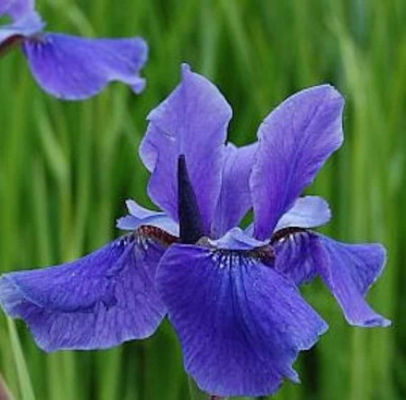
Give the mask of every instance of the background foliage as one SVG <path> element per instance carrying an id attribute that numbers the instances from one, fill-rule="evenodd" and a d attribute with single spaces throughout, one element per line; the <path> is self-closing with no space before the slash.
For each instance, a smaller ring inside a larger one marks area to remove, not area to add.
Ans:
<path id="1" fill-rule="evenodd" d="M 98 247 L 119 234 L 114 227 L 114 219 L 124 213 L 124 200 L 131 196 L 148 206 L 146 189 L 147 174 L 137 155 L 137 147 L 145 130 L 147 112 L 166 96 L 179 80 L 180 63 L 187 60 L 195 70 L 212 78 L 233 105 L 235 116 L 231 125 L 231 139 L 240 144 L 252 142 L 261 119 L 286 96 L 301 88 L 324 82 L 335 84 L 346 95 L 345 125 L 346 139 L 343 149 L 332 158 L 309 192 L 322 195 L 331 203 L 336 218 L 324 230 L 339 239 L 349 241 L 382 241 L 389 249 L 389 261 L 383 277 L 371 292 L 370 300 L 377 309 L 395 322 L 392 328 L 364 330 L 347 326 L 337 306 L 319 282 L 305 289 L 305 295 L 330 324 L 330 330 L 313 350 L 303 354 L 296 365 L 302 376 L 303 385 L 286 384 L 275 399 L 393 400 L 406 398 L 406 314 L 405 268 L 406 248 L 401 240 L 406 234 L 405 144 L 406 106 L 406 2 L 402 0 L 283 0 L 200 0 L 119 0 L 43 0 L 38 5 L 51 30 L 98 36 L 144 36 L 150 44 L 150 60 L 145 71 L 149 88 L 140 96 L 135 96 L 123 85 L 115 84 L 98 97 L 84 103 L 64 103 L 47 96 L 35 85 L 21 53 L 16 51 L 0 60 L 0 263 L 2 271 L 52 264 L 72 259 Z M 38 350 L 21 322 L 14 324 L 0 315 L 0 369 L 17 399 L 40 400 L 188 399 L 188 389 L 177 340 L 169 324 L 165 323 L 154 337 L 141 342 L 132 342 L 110 351 L 45 354 Z"/>

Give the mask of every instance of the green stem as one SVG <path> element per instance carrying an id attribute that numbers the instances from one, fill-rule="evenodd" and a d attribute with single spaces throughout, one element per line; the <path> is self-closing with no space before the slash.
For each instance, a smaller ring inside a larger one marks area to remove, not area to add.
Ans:
<path id="1" fill-rule="evenodd" d="M 33 390 L 27 366 L 21 345 L 14 322 L 11 318 L 7 318 L 10 340 L 16 366 L 20 388 L 21 400 L 35 400 L 35 396 Z"/>

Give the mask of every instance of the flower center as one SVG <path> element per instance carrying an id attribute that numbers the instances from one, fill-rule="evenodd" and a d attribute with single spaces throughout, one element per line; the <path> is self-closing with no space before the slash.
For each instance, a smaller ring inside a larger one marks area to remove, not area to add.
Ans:
<path id="1" fill-rule="evenodd" d="M 178 242 L 186 244 L 196 244 L 205 247 L 212 248 L 215 253 L 220 257 L 228 258 L 232 256 L 251 258 L 260 260 L 267 265 L 273 265 L 275 256 L 273 245 L 287 236 L 300 232 L 305 231 L 305 229 L 293 227 L 284 228 L 274 233 L 269 244 L 249 250 L 243 250 L 223 249 L 215 247 L 211 244 L 203 227 L 203 223 L 197 200 L 188 172 L 185 155 L 181 154 L 178 158 L 177 174 L 178 186 L 178 213 L 180 237 Z"/>

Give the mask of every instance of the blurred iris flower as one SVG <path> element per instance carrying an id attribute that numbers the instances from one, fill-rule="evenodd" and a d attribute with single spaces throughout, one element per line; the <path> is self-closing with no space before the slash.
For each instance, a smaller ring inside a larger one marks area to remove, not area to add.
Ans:
<path id="1" fill-rule="evenodd" d="M 232 115 L 230 106 L 213 84 L 184 64 L 181 83 L 167 99 L 150 113 L 148 130 L 140 148 L 141 158 L 151 174 L 148 191 L 151 198 L 164 212 L 148 211 L 132 201 L 128 202 L 129 215 L 118 220 L 118 227 L 131 232 L 82 259 L 56 267 L 6 274 L 0 279 L 0 302 L 8 313 L 27 322 L 39 346 L 47 351 L 62 349 L 99 349 L 113 346 L 127 340 L 145 338 L 152 334 L 167 313 L 181 341 L 186 369 L 204 391 L 218 395 L 263 395 L 275 393 L 285 378 L 298 382 L 298 376 L 292 366 L 300 351 L 311 348 L 328 326 L 297 290 L 299 286 L 319 275 L 337 300 L 350 324 L 364 327 L 387 326 L 390 322 L 370 309 L 365 299 L 368 289 L 381 273 L 385 262 L 385 249 L 379 244 L 344 244 L 311 230 L 328 222 L 331 216 L 327 202 L 318 196 L 299 197 L 331 154 L 341 146 L 343 140 L 342 125 L 343 98 L 332 86 L 324 85 L 304 90 L 286 100 L 267 117 L 258 129 L 258 143 L 238 148 L 226 141 L 227 127 Z M 252 207 L 254 212 L 254 224 L 244 231 L 237 225 Z"/>
<path id="2" fill-rule="evenodd" d="M 0 17 L 7 16 L 12 19 L 12 24 L 0 26 L 0 53 L 20 43 L 27 59 L 32 73 L 39 85 L 47 92 L 56 97 L 67 100 L 76 100 L 85 99 L 99 93 L 111 81 L 121 81 L 130 86 L 135 93 L 140 93 L 145 85 L 145 80 L 139 76 L 139 71 L 146 62 L 148 49 L 144 40 L 140 38 L 98 39 L 90 39 L 61 34 L 44 32 L 45 24 L 35 10 L 34 0 L 0 0 Z"/>

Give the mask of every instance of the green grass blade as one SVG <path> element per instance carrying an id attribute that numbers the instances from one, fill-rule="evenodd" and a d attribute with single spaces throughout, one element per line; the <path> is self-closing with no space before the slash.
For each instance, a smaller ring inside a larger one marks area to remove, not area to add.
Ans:
<path id="1" fill-rule="evenodd" d="M 11 344 L 12 350 L 14 355 L 14 359 L 18 375 L 20 389 L 21 399 L 24 400 L 35 400 L 35 397 L 27 366 L 21 345 L 13 320 L 9 318 L 7 322 L 8 326 Z"/>

